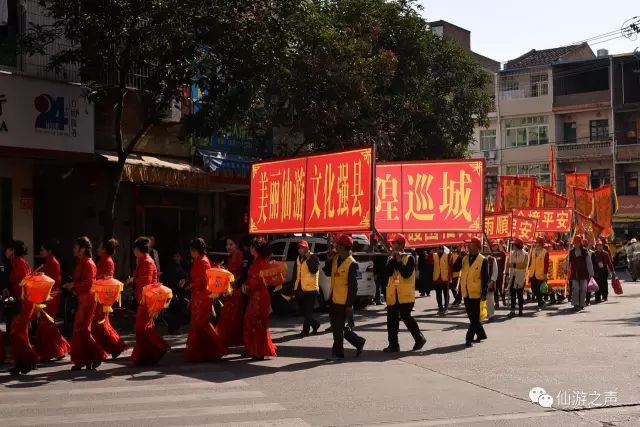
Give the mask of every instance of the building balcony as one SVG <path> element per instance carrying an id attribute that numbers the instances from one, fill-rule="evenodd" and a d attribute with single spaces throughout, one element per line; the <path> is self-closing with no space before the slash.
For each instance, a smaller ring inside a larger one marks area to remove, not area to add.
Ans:
<path id="1" fill-rule="evenodd" d="M 616 149 L 616 161 L 618 162 L 625 163 L 640 162 L 640 140 L 638 140 L 638 143 L 626 144 L 622 144 L 618 143 Z"/>
<path id="2" fill-rule="evenodd" d="M 611 140 L 602 141 L 583 143 L 561 144 L 557 144 L 557 160 L 560 162 L 573 162 L 582 160 L 607 158 L 612 156 L 611 149 Z"/>
<path id="3" fill-rule="evenodd" d="M 609 90 L 604 90 L 600 91 L 595 91 L 571 94 L 555 96 L 554 99 L 554 111 L 568 111 L 577 109 L 605 107 L 610 105 L 611 97 Z"/>

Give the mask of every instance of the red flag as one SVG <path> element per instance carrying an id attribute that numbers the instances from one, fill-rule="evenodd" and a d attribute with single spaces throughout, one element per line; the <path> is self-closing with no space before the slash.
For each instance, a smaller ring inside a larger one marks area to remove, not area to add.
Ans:
<path id="1" fill-rule="evenodd" d="M 498 188 L 498 194 L 496 206 L 496 211 L 510 211 L 515 208 L 529 208 L 536 207 L 536 195 L 535 191 L 536 181 L 536 177 L 501 176 Z"/>
<path id="2" fill-rule="evenodd" d="M 608 184 L 600 187 L 594 191 L 594 200 L 595 220 L 598 226 L 602 228 L 602 235 L 605 237 L 609 237 L 612 233 L 612 196 L 613 192 L 612 185 Z"/>
<path id="3" fill-rule="evenodd" d="M 592 216 L 593 212 L 593 199 L 594 194 L 593 190 L 589 190 L 584 188 L 573 187 L 574 199 L 574 203 L 576 211 L 588 217 Z"/>
<path id="4" fill-rule="evenodd" d="M 565 176 L 566 183 L 565 184 L 565 193 L 568 199 L 569 207 L 574 207 L 574 194 L 572 189 L 575 187 L 586 189 L 590 187 L 590 175 L 587 173 L 566 173 Z"/>

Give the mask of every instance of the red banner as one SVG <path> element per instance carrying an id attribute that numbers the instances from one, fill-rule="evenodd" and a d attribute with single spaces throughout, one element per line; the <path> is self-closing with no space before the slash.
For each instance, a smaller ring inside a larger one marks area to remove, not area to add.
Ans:
<path id="1" fill-rule="evenodd" d="M 592 216 L 593 212 L 593 198 L 594 194 L 592 190 L 576 187 L 573 188 L 574 198 L 574 206 L 576 211 L 586 216 Z"/>
<path id="2" fill-rule="evenodd" d="M 249 228 L 250 233 L 258 234 L 344 231 L 367 231 L 371 229 L 371 209 L 373 161 L 373 148 L 367 148 L 342 152 L 290 159 L 256 163 L 252 165 Z"/>
<path id="3" fill-rule="evenodd" d="M 527 208 L 536 207 L 536 196 L 535 192 L 536 182 L 536 177 L 501 176 L 498 188 L 498 195 L 496 203 L 496 211 L 510 211 L 516 208 Z"/>
<path id="4" fill-rule="evenodd" d="M 580 234 L 589 241 L 589 245 L 594 245 L 600 236 L 602 232 L 602 228 L 594 221 L 590 218 L 576 211 L 576 223 L 575 234 Z"/>
<path id="5" fill-rule="evenodd" d="M 483 227 L 484 185 L 484 162 L 477 160 L 379 164 L 376 168 L 376 229 L 382 232 L 428 232 L 482 232 Z"/>
<path id="6" fill-rule="evenodd" d="M 582 188 L 586 189 L 590 187 L 590 174 L 586 173 L 565 173 L 565 193 L 568 199 L 568 206 L 573 208 L 574 204 L 574 196 L 573 187 Z"/>
<path id="7" fill-rule="evenodd" d="M 612 228 L 612 202 L 613 190 L 612 185 L 608 184 L 600 187 L 594 190 L 594 206 L 596 223 L 602 228 L 602 235 L 605 237 L 610 237 L 613 231 Z"/>
<path id="8" fill-rule="evenodd" d="M 503 213 L 501 214 L 487 214 L 485 217 L 485 222 L 484 231 L 488 239 L 507 239 L 511 237 L 512 225 L 513 218 L 511 213 Z"/>
<path id="9" fill-rule="evenodd" d="M 514 209 L 513 212 L 514 218 L 517 216 L 529 218 L 533 218 L 538 220 L 537 231 L 541 233 L 556 232 L 562 233 L 571 231 L 573 210 L 568 208 L 559 209 L 557 208 L 542 208 L 540 209 Z"/>
<path id="10" fill-rule="evenodd" d="M 513 221 L 512 238 L 515 239 L 517 238 L 522 240 L 523 242 L 528 243 L 533 242 L 536 236 L 538 220 L 534 218 L 525 217 L 519 216 L 513 216 Z"/>
<path id="11" fill-rule="evenodd" d="M 406 248 L 428 247 L 461 245 L 473 238 L 477 238 L 482 239 L 482 234 L 478 233 L 460 232 L 462 233 L 448 232 L 438 232 L 434 233 L 410 233 L 406 234 L 407 240 Z"/>
<path id="12" fill-rule="evenodd" d="M 547 189 L 543 189 L 543 206 L 541 207 L 548 208 L 566 208 L 569 200 L 565 197 L 559 194 Z"/>

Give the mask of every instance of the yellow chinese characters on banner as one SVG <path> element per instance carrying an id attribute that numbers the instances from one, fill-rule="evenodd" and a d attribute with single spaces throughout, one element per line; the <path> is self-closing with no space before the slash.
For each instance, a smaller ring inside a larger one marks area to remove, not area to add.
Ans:
<path id="1" fill-rule="evenodd" d="M 485 217 L 485 226 L 484 230 L 488 239 L 507 239 L 511 237 L 512 223 L 512 213 L 505 213 L 503 214 L 487 214 Z"/>
<path id="2" fill-rule="evenodd" d="M 497 204 L 496 209 L 502 211 L 508 212 L 516 208 L 529 208 L 536 207 L 537 203 L 536 198 L 536 178 L 532 177 L 506 176 L 501 176 L 498 188 Z"/>

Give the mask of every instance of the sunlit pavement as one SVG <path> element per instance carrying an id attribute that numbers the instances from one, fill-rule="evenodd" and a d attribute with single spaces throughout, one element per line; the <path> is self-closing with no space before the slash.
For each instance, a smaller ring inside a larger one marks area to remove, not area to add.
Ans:
<path id="1" fill-rule="evenodd" d="M 359 359 L 351 349 L 343 362 L 328 361 L 332 339 L 329 333 L 298 339 L 300 318 L 272 318 L 272 330 L 281 357 L 256 363 L 233 355 L 221 363 L 202 365 L 181 364 L 185 335 L 170 337 L 175 350 L 158 366 L 147 370 L 130 367 L 126 359 L 106 363 L 96 372 L 70 372 L 68 361 L 45 366 L 18 380 L 8 376 L 6 364 L 0 374 L 0 426 L 39 425 L 99 425 L 142 426 L 213 425 L 244 426 L 363 425 L 428 426 L 447 425 L 504 426 L 565 426 L 640 425 L 640 343 L 640 283 L 623 283 L 625 294 L 619 297 L 610 292 L 609 301 L 574 314 L 569 304 L 550 306 L 538 314 L 533 304 L 526 305 L 524 318 L 507 319 L 508 310 L 498 309 L 495 321 L 485 326 L 489 339 L 468 349 L 463 345 L 467 321 L 463 309 L 453 309 L 447 317 L 436 316 L 435 296 L 418 299 L 415 314 L 429 342 L 421 353 L 411 353 L 412 339 L 401 325 L 401 354 L 389 355 L 380 352 L 387 344 L 384 306 L 377 306 L 356 313 L 356 328 L 367 341 L 365 352 Z M 553 405 L 550 410 L 530 401 L 530 391 L 537 386 L 546 392 L 540 403 Z M 323 331 L 327 325 L 327 315 L 322 315 Z"/>

